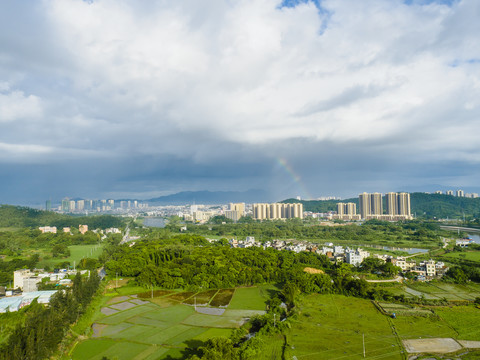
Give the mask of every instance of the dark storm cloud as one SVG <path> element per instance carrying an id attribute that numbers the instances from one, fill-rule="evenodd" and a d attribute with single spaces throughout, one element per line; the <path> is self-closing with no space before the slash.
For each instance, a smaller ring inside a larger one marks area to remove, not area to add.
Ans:
<path id="1" fill-rule="evenodd" d="M 26 202 L 53 197 L 149 197 L 182 190 L 229 190 L 266 189 L 277 197 L 333 195 L 350 196 L 362 191 L 383 191 L 444 186 L 477 186 L 480 146 L 476 138 L 480 130 L 480 63 L 470 60 L 480 58 L 478 14 L 480 5 L 472 1 L 432 2 L 326 0 L 321 2 L 299 1 L 283 6 L 280 0 L 230 2 L 221 0 L 205 5 L 193 0 L 141 4 L 132 0 L 112 1 L 51 0 L 1 3 L 0 15 L 0 202 Z"/>

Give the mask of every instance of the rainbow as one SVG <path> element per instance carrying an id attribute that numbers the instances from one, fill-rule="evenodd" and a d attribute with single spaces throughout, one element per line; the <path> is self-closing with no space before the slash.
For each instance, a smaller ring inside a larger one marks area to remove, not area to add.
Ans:
<path id="1" fill-rule="evenodd" d="M 292 179 L 298 188 L 303 199 L 311 199 L 313 198 L 306 188 L 302 181 L 300 176 L 296 173 L 284 158 L 280 157 L 276 157 L 276 160 L 278 164 Z"/>

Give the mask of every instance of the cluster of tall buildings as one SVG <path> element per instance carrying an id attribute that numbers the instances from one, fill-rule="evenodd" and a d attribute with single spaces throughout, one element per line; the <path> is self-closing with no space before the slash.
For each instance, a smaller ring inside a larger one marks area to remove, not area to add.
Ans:
<path id="1" fill-rule="evenodd" d="M 479 197 L 479 193 L 465 193 L 463 190 L 459 189 L 454 192 L 453 190 L 447 190 L 445 193 L 445 195 L 455 196 L 458 197 L 477 198 Z M 442 194 L 444 193 L 440 190 L 436 191 L 435 190 L 435 194 Z"/>
<path id="2" fill-rule="evenodd" d="M 384 214 L 383 203 L 383 197 L 381 193 L 367 193 L 365 192 L 359 195 L 359 206 L 360 214 L 356 213 L 356 203 L 337 203 L 337 214 L 333 217 L 342 220 L 378 219 L 394 221 L 410 219 L 412 218 L 411 214 L 410 195 L 409 193 L 398 193 L 390 192 L 385 195 L 386 212 Z"/>
<path id="3" fill-rule="evenodd" d="M 144 205 L 139 203 L 135 200 L 116 201 L 112 199 L 94 200 L 88 200 L 84 199 L 76 200 L 71 200 L 66 198 L 61 201 L 61 204 L 58 210 L 64 212 L 102 211 L 109 211 L 117 209 L 135 209 L 143 206 Z M 48 211 L 52 210 L 52 204 L 50 200 L 46 200 L 46 210 Z"/>
<path id="4" fill-rule="evenodd" d="M 260 220 L 270 220 L 281 219 L 298 218 L 303 219 L 303 204 L 299 203 L 274 203 L 270 204 L 266 203 L 255 203 L 252 208 L 253 214 L 253 219 Z"/>
<path id="5" fill-rule="evenodd" d="M 360 215 L 357 215 L 356 210 L 356 204 L 351 202 L 347 203 L 343 203 L 339 202 L 341 203 L 337 203 L 337 215 L 333 218 L 344 220 L 359 220 L 361 219 Z"/>
<path id="6" fill-rule="evenodd" d="M 385 195 L 386 212 L 384 215 L 383 206 L 382 194 L 378 193 L 368 194 L 370 193 L 363 193 L 359 195 L 359 202 L 360 214 L 362 219 L 404 220 L 412 218 L 411 214 L 410 197 L 410 193 L 398 193 L 390 192 Z"/>
<path id="7" fill-rule="evenodd" d="M 229 206 L 228 210 L 225 210 L 224 214 L 226 218 L 233 220 L 235 222 L 237 222 L 241 217 L 245 216 L 245 203 L 230 203 Z"/>

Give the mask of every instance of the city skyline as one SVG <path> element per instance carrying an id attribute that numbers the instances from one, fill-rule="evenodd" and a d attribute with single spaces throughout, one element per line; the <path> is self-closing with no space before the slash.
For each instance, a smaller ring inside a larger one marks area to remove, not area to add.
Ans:
<path id="1" fill-rule="evenodd" d="M 351 202 L 345 203 L 342 201 L 354 199 L 352 198 L 342 198 L 334 196 L 307 199 L 295 198 L 298 200 L 316 201 L 317 200 L 338 200 L 337 207 L 337 213 L 340 217 L 357 216 L 372 212 L 371 208 L 375 208 L 372 213 L 379 214 L 383 211 L 383 198 L 385 198 L 386 207 L 385 214 L 392 215 L 411 216 L 410 210 L 406 211 L 405 209 L 410 209 L 410 193 L 404 193 L 388 192 L 384 194 L 380 193 L 369 194 L 364 192 L 358 196 L 359 200 L 359 214 L 356 213 L 356 204 Z M 61 200 L 51 202 L 53 199 L 47 199 L 44 204 L 44 209 L 48 211 L 52 210 L 57 211 L 68 212 L 89 210 L 98 211 L 108 211 L 116 209 L 132 209 L 148 207 L 151 200 L 159 200 L 157 199 L 93 199 L 77 198 L 73 199 L 66 197 Z M 235 204 L 228 201 L 216 201 L 217 204 L 229 202 L 232 219 L 237 220 L 244 211 L 245 203 L 255 203 L 259 200 L 247 201 L 243 198 L 244 202 Z M 479 198 L 479 193 L 466 193 L 461 189 L 443 191 L 437 190 L 429 194 L 471 198 Z M 179 203 L 190 204 L 188 200 L 183 199 L 182 201 L 178 200 L 174 203 Z M 377 197 L 376 202 L 368 198 L 370 196 Z M 374 204 L 365 206 L 365 202 Z M 196 204 L 203 205 L 202 200 Z M 212 201 L 208 201 L 207 204 L 212 204 Z M 153 205 L 157 201 L 153 201 Z"/>
<path id="2" fill-rule="evenodd" d="M 360 2 L 351 0 L 247 0 L 235 2 L 223 0 L 203 4 L 190 0 L 144 4 L 131 0 L 71 0 L 38 2 L 31 0 L 1 3 L 0 10 L 0 203 L 44 206 L 46 199 L 80 198 L 147 199 L 184 191 L 229 191 L 264 190 L 272 201 L 293 197 L 312 198 L 333 196 L 352 198 L 363 192 L 430 192 L 462 189 L 466 193 L 480 193 L 480 147 L 475 134 L 480 133 L 480 47 L 479 2 L 463 0 L 385 0 Z"/>

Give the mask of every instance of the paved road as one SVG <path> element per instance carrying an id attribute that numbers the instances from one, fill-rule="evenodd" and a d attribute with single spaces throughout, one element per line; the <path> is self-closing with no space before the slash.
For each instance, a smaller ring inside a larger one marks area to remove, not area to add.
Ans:
<path id="1" fill-rule="evenodd" d="M 130 237 L 130 230 L 128 226 L 127 227 L 125 231 L 125 235 L 123 237 L 121 242 L 119 243 L 120 245 L 131 241 L 136 240 L 140 238 L 139 236 L 134 236 Z"/>
<path id="2" fill-rule="evenodd" d="M 397 277 L 393 279 L 381 280 L 365 280 L 368 282 L 375 283 L 392 282 L 402 282 L 404 277 L 398 276 Z"/>

